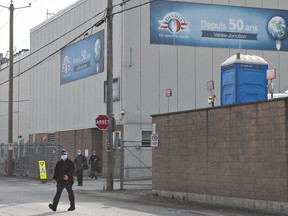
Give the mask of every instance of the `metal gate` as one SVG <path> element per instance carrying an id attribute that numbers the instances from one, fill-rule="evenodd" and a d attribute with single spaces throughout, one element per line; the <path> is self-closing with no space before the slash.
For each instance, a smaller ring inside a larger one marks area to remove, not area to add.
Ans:
<path id="1" fill-rule="evenodd" d="M 13 166 L 12 171 L 13 175 L 18 176 L 25 176 L 37 178 L 39 177 L 39 168 L 38 164 L 39 160 L 44 160 L 46 164 L 47 179 L 52 179 L 54 174 L 54 168 L 59 157 L 59 153 L 61 148 L 61 144 L 49 143 L 33 144 L 23 143 L 13 143 L 13 159 L 12 164 Z M 7 162 L 8 148 L 8 144 L 3 144 L 3 142 L 0 146 L 0 175 L 7 175 Z"/>
<path id="2" fill-rule="evenodd" d="M 121 158 L 120 181 L 120 189 L 124 189 L 125 186 L 132 185 L 141 185 L 145 184 L 146 186 L 151 188 L 152 184 L 152 148 L 146 147 L 142 147 L 142 141 L 121 141 Z"/>

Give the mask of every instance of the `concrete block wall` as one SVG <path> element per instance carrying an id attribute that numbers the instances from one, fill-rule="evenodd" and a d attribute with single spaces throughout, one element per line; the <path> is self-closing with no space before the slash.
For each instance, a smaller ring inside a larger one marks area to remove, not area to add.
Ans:
<path id="1" fill-rule="evenodd" d="M 211 108 L 152 116 L 159 138 L 159 147 L 153 149 L 153 191 L 162 191 L 179 193 L 205 195 L 209 196 L 280 202 L 288 202 L 288 196 L 287 133 L 288 99 L 281 99 L 272 101 L 241 104 L 223 107 Z"/>

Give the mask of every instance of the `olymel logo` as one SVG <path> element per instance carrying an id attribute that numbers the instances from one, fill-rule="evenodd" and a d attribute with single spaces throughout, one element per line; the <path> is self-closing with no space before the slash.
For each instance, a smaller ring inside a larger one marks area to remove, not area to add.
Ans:
<path id="1" fill-rule="evenodd" d="M 65 56 L 62 66 L 62 72 L 66 74 L 67 74 L 70 69 L 70 64 L 71 64 L 68 56 Z"/>
<path id="2" fill-rule="evenodd" d="M 177 33 L 181 31 L 190 31 L 188 27 L 189 26 L 189 22 L 186 22 L 184 17 L 180 14 L 176 12 L 170 12 L 165 15 L 162 20 L 158 20 L 158 21 L 160 24 L 159 29 L 165 30 L 169 30 L 172 33 Z"/>

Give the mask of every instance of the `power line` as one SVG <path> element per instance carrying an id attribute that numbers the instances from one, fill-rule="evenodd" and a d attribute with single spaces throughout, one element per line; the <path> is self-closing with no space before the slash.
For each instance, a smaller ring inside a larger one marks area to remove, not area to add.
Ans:
<path id="1" fill-rule="evenodd" d="M 32 55 L 39 51 L 55 42 L 68 34 L 72 32 L 81 26 L 85 24 L 96 17 L 100 15 L 100 14 L 105 12 L 105 10 L 101 11 L 103 12 L 100 12 L 91 18 L 87 20 L 79 25 L 75 27 L 69 31 L 55 39 L 51 41 L 47 44 L 41 47 L 34 51 L 35 52 L 30 53 L 30 55 Z M 29 39 L 31 38 L 28 38 L 26 39 L 20 43 L 20 44 Z M 24 60 L 24 59 L 30 57 L 28 56 L 25 57 L 21 59 Z M 80 37 L 79 35 L 77 38 Z M 69 45 L 68 43 L 67 45 Z"/>
<path id="2" fill-rule="evenodd" d="M 0 30 L 5 27 L 5 26 L 9 24 L 9 22 L 6 23 L 0 27 Z M 15 18 L 22 12 L 23 12 L 24 9 L 20 10 L 22 11 L 18 11 L 20 12 L 18 13 L 14 16 Z M 23 43 L 25 41 L 31 38 L 28 38 L 26 39 L 21 42 L 17 44 L 16 45 L 16 46 Z M 35 0 L 30 3 L 32 4 L 36 2 L 40 0 Z M 83 24 L 86 23 L 85 21 Z M 91 20 L 93 18 L 92 16 Z M 45 47 L 44 45 L 43 49 Z M 68 31 L 67 33 L 69 33 Z M 64 35 L 66 35 L 65 33 Z M 9 3 L 8 4 L 9 6 Z"/>
<path id="3" fill-rule="evenodd" d="M 23 9 L 21 10 L 14 16 L 15 18 L 21 13 L 25 10 Z M 9 22 L 6 22 L 5 24 L 0 27 L 0 30 L 5 27 L 5 26 L 9 24 Z M 31 2 L 31 4 L 38 1 L 40 0 L 33 0 L 35 1 Z M 9 2 L 6 6 L 8 7 L 10 3 Z M 0 10 L 1 13 L 5 8 L 2 8 L 4 9 Z"/>
<path id="4" fill-rule="evenodd" d="M 9 1 L 5 6 L 6 7 L 8 7 L 10 3 Z M 1 12 L 6 8 L 2 8 L 0 11 Z"/>
<path id="5" fill-rule="evenodd" d="M 80 24 L 64 34 L 58 37 L 51 41 L 47 44 L 39 48 L 31 53 L 29 54 L 32 55 L 36 53 L 46 47 L 50 45 L 60 39 L 77 29 L 81 26 L 87 23 L 98 16 L 106 11 L 107 10 L 103 10 L 84 22 Z M 21 59 L 22 60 L 23 60 L 29 57 L 29 55 Z M 71 43 L 67 43 L 69 44 L 66 44 L 63 48 L 68 45 Z M 88 31 L 94 26 L 90 27 L 87 31 Z M 80 37 L 81 36 L 83 35 L 81 35 L 76 38 L 76 39 Z"/>
<path id="6" fill-rule="evenodd" d="M 9 2 L 4 6 L 6 7 L 3 7 L 0 11 L 1 12 L 9 6 L 10 2 Z M 0 28 L 1 29 L 5 27 L 7 25 L 8 25 L 9 22 L 6 23 L 2 26 Z"/>
<path id="7" fill-rule="evenodd" d="M 66 44 L 62 47 L 58 49 L 40 61 L 29 68 L 18 74 L 13 77 L 13 79 L 27 72 L 37 66 L 41 64 L 47 60 L 52 57 L 60 51 L 67 46 L 72 43 L 80 37 L 86 34 L 86 32 L 92 29 L 95 25 L 93 25 L 93 26 L 89 28 L 80 35 L 72 40 L 68 43 Z M 1 83 L 0 82 L 0 86 L 8 82 L 10 80 L 7 80 Z"/>
<path id="8" fill-rule="evenodd" d="M 112 16 L 122 13 L 128 11 L 141 7 L 145 5 L 153 3 L 157 1 L 160 1 L 158 0 L 151 0 L 148 2 L 146 2 L 132 7 L 124 9 L 118 12 L 113 13 Z M 125 2 L 131 1 L 132 0 L 129 0 Z"/>
<path id="9" fill-rule="evenodd" d="M 84 35 L 95 26 L 95 24 L 89 28 L 81 34 L 72 40 L 71 41 L 55 51 L 37 63 L 25 70 L 18 74 L 13 77 L 13 79 L 18 77 L 32 69 L 37 66 L 41 64 L 52 57 L 60 51 L 67 46 L 72 43 L 80 37 Z M 106 12 L 106 9 L 105 9 L 95 15 L 81 24 L 75 27 L 61 36 L 57 38 L 45 45 L 34 51 L 34 52 L 27 56 L 21 59 L 22 60 L 23 60 L 34 54 L 44 48 L 50 45 L 64 36 L 68 34 L 78 28 L 82 25 L 85 24 L 96 17 L 105 12 Z M 143 3 L 136 6 L 131 7 L 120 11 L 118 12 L 112 13 L 112 16 L 122 13 L 126 11 L 131 11 L 129 10 L 135 9 L 154 2 L 158 1 L 160 0 L 152 0 L 149 2 Z M 128 1 L 124 1 L 123 4 L 121 3 L 114 5 L 113 8 L 119 6 L 123 6 L 126 2 L 130 2 L 132 0 L 126 0 Z M 0 87 L 1 86 L 9 81 L 10 80 L 3 81 L 5 82 L 0 83 Z M 101 20 L 100 18 L 99 22 Z"/>

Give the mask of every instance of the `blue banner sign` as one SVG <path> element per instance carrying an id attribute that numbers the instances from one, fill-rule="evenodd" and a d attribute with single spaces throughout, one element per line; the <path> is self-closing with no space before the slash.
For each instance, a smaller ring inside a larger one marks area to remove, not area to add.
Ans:
<path id="1" fill-rule="evenodd" d="M 254 8 L 230 6 L 207 4 L 189 3 L 170 1 L 156 1 L 150 4 L 150 40 L 151 44 L 160 44 L 179 45 L 196 46 L 213 47 L 230 48 L 247 49 L 288 51 L 288 10 L 283 10 Z"/>
<path id="2" fill-rule="evenodd" d="M 60 84 L 64 84 L 93 75 L 99 73 L 104 72 L 104 30 L 101 31 L 86 38 L 69 46 L 62 49 L 61 54 L 61 71 Z"/>

